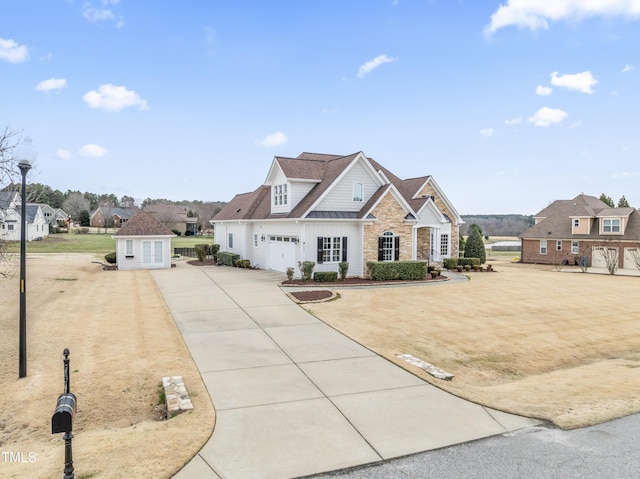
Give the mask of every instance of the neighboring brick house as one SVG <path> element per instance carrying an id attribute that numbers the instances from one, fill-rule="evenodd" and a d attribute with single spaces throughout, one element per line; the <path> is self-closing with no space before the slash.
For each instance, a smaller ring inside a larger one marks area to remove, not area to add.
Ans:
<path id="1" fill-rule="evenodd" d="M 138 212 L 111 237 L 117 240 L 116 249 L 117 265 L 119 270 L 171 268 L 171 238 L 176 235 L 151 215 L 145 212 Z"/>
<path id="2" fill-rule="evenodd" d="M 90 226 L 97 227 L 120 228 L 139 211 L 138 208 L 126 208 L 103 206 L 99 206 L 90 216 Z"/>
<path id="3" fill-rule="evenodd" d="M 390 261 L 420 259 L 438 262 L 445 258 L 458 256 L 459 227 L 463 220 L 431 176 L 402 180 L 362 152 L 346 156 L 304 153 L 295 158 L 274 157 L 264 184 L 252 192 L 237 195 L 211 220 L 215 227 L 215 240 L 222 250 L 236 253 L 256 266 L 284 272 L 289 266 L 297 269 L 298 261 L 316 261 L 315 271 L 338 271 L 338 262 L 349 261 L 349 276 L 360 276 L 366 274 L 366 263 L 370 261 Z"/>
<path id="4" fill-rule="evenodd" d="M 557 200 L 534 216 L 535 224 L 521 235 L 522 249 L 522 263 L 567 264 L 579 264 L 581 257 L 587 257 L 589 267 L 606 267 L 605 256 L 616 255 L 618 256 L 618 268 L 636 269 L 636 258 L 640 259 L 640 213 L 633 207 L 612 208 L 595 197 L 581 194 L 570 200 Z M 608 252 L 606 255 L 602 251 Z"/>

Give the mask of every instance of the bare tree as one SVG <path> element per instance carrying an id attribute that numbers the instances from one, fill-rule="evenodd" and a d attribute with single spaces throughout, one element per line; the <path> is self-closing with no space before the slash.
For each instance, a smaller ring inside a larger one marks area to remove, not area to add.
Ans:
<path id="1" fill-rule="evenodd" d="M 84 210 L 88 211 L 90 207 L 90 203 L 81 193 L 77 192 L 71 192 L 66 199 L 63 204 L 63 209 L 75 220 L 79 220 L 80 212 Z"/>
<path id="2" fill-rule="evenodd" d="M 9 185 L 16 184 L 18 181 L 19 175 L 13 152 L 19 141 L 19 133 L 6 126 L 0 133 L 0 191 Z M 0 235 L 0 278 L 8 278 L 14 275 L 17 267 L 14 257 L 7 254 L 7 243 Z M 2 204 L 0 204 L 0 219 L 3 219 L 5 215 Z"/>
<path id="3" fill-rule="evenodd" d="M 606 243 L 603 247 L 598 248 L 598 251 L 602 258 L 608 271 L 611 275 L 615 274 L 618 268 L 619 251 L 619 247 L 613 247 Z"/>
<path id="4" fill-rule="evenodd" d="M 635 246 L 637 247 L 629 248 L 627 250 L 628 254 L 631 259 L 638 270 L 640 271 L 640 247 Z M 626 264 L 625 262 L 625 266 L 626 268 Z"/>

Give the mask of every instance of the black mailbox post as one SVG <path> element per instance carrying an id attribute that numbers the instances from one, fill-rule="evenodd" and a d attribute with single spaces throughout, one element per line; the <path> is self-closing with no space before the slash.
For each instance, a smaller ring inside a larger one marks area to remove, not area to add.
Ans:
<path id="1" fill-rule="evenodd" d="M 64 433 L 63 439 L 65 440 L 65 456 L 64 479 L 75 479 L 72 457 L 73 420 L 75 416 L 77 408 L 77 403 L 76 396 L 70 392 L 69 367 L 69 350 L 65 348 L 64 353 L 64 384 L 65 392 L 58 397 L 57 404 L 52 419 L 52 434 Z"/>

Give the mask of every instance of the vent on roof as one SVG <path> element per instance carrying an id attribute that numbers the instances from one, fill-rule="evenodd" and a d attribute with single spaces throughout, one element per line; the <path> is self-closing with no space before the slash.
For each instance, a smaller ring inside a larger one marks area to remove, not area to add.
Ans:
<path id="1" fill-rule="evenodd" d="M 241 208 L 238 208 L 236 211 L 236 213 L 240 212 L 241 210 Z"/>

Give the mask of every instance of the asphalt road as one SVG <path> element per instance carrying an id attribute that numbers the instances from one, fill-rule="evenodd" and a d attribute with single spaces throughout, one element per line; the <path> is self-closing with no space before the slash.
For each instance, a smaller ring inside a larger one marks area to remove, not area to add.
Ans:
<path id="1" fill-rule="evenodd" d="M 513 479 L 517 478 L 538 479 L 580 479 L 584 478 L 615 479 L 640 478 L 640 413 L 593 427 L 567 431 L 545 427 L 535 427 L 485 439 L 418 454 L 376 465 L 317 476 L 313 478 L 402 479 L 467 479 Z"/>

